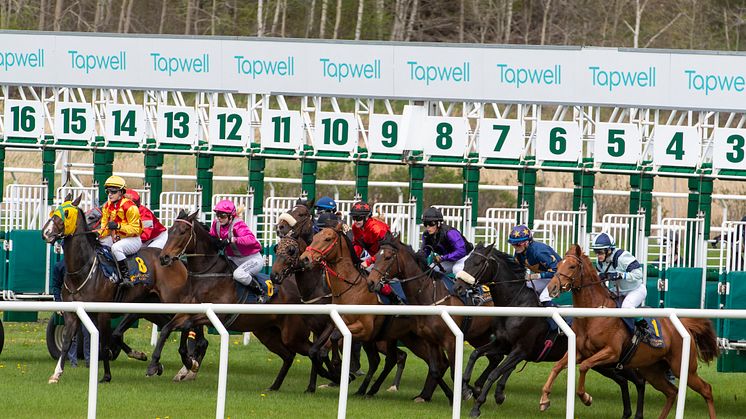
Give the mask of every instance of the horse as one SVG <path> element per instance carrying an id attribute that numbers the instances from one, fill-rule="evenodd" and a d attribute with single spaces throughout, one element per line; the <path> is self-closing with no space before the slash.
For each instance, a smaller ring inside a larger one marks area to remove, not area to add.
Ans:
<path id="1" fill-rule="evenodd" d="M 494 398 L 497 404 L 502 404 L 505 399 L 504 389 L 511 374 L 521 361 L 542 362 L 559 360 L 567 353 L 567 336 L 552 332 L 546 319 L 535 317 L 494 317 L 493 322 L 494 340 L 472 352 L 463 376 L 464 396 L 478 394 L 470 414 L 474 417 L 479 416 L 481 407 L 486 400 L 490 387 L 497 381 Z M 518 264 L 513 257 L 496 249 L 491 245 L 486 247 L 479 243 L 465 262 L 463 271 L 457 275 L 456 290 L 460 291 L 473 286 L 488 286 L 495 306 L 510 307 L 540 307 L 537 295 L 532 289 L 526 286 L 525 269 Z M 644 403 L 644 381 L 639 379 L 630 369 L 618 371 L 613 368 L 596 368 L 597 372 L 611 379 L 619 385 L 622 394 L 623 408 L 623 418 L 628 418 L 632 415 L 627 381 L 632 381 L 638 392 L 636 418 L 642 418 Z M 485 383 L 481 388 L 472 388 L 469 383 L 474 365 L 479 357 L 491 354 L 506 358 L 489 375 Z"/>
<path id="2" fill-rule="evenodd" d="M 611 317 L 589 317 L 575 319 L 573 326 L 576 336 L 579 367 L 577 394 L 581 401 L 588 406 L 593 399 L 585 390 L 585 378 L 588 368 L 618 362 L 631 335 L 621 318 Z M 558 264 L 557 271 L 548 285 L 550 296 L 555 297 L 562 292 L 571 291 L 574 307 L 615 308 L 617 303 L 611 292 L 600 278 L 590 259 L 583 252 L 579 245 L 575 244 L 570 247 L 562 261 Z M 634 368 L 655 388 L 667 397 L 659 418 L 666 418 L 677 396 L 677 388 L 666 379 L 666 371 L 670 368 L 675 376 L 679 377 L 682 357 L 683 340 L 670 320 L 664 317 L 655 320 L 662 333 L 670 340 L 664 348 L 653 348 L 645 344 L 640 345 L 625 367 Z M 719 355 L 716 335 L 710 319 L 681 318 L 681 322 L 693 338 L 691 342 L 691 354 L 697 353 L 700 360 L 710 362 Z M 697 357 L 690 355 L 687 382 L 689 387 L 701 395 L 706 401 L 710 418 L 716 418 L 711 385 L 697 375 Z M 561 370 L 567 367 L 567 357 L 564 357 L 552 370 L 543 389 L 540 404 L 542 408 L 549 405 L 549 395 L 554 380 Z"/>
<path id="3" fill-rule="evenodd" d="M 185 265 L 178 263 L 165 268 L 158 265 L 158 249 L 142 249 L 139 254 L 151 271 L 153 285 L 140 285 L 130 288 L 123 288 L 106 277 L 97 256 L 97 251 L 101 246 L 98 240 L 98 232 L 88 229 L 83 211 L 79 207 L 82 195 L 72 201 L 72 194 L 68 194 L 62 205 L 51 212 L 50 217 L 43 225 L 41 235 L 43 240 L 50 244 L 63 238 L 64 261 L 66 269 L 62 292 L 63 301 L 105 301 L 142 302 L 147 300 L 152 292 L 158 294 L 160 289 L 173 287 L 172 283 L 186 278 L 187 273 Z M 93 317 L 100 334 L 101 359 L 104 365 L 104 374 L 100 382 L 111 382 L 110 360 L 112 343 L 109 318 L 110 313 L 97 313 Z M 73 338 L 79 326 L 79 318 L 75 313 L 65 312 L 64 317 L 66 326 L 60 355 L 54 373 L 49 379 L 48 383 L 58 383 L 64 370 L 65 359 Z"/>
<path id="4" fill-rule="evenodd" d="M 428 379 L 422 392 L 415 397 L 415 401 L 427 401 L 431 399 L 435 386 L 439 385 L 451 402 L 453 393 L 442 378 L 448 367 L 447 358 L 440 347 L 418 336 L 411 320 L 407 318 L 369 315 L 342 315 L 354 339 L 361 341 L 368 357 L 369 369 L 356 394 L 363 395 L 380 361 L 374 342 L 381 340 L 392 341 L 399 339 L 419 357 L 428 363 Z M 351 304 L 374 305 L 379 304 L 376 295 L 367 288 L 367 272 L 359 268 L 353 261 L 359 262 L 353 254 L 351 242 L 339 225 L 335 228 L 324 228 L 314 236 L 313 242 L 308 246 L 301 256 L 301 263 L 308 269 L 317 266 L 323 266 L 332 292 L 332 303 L 337 304 Z M 387 358 L 397 356 L 393 350 L 394 345 L 389 345 Z M 383 377 L 379 377 L 376 384 L 380 383 Z"/>
<path id="5" fill-rule="evenodd" d="M 187 265 L 189 269 L 188 283 L 180 297 L 182 303 L 198 303 L 205 302 L 229 304 L 237 303 L 237 284 L 233 278 L 229 260 L 219 252 L 207 229 L 197 219 L 198 210 L 188 215 L 182 210 L 168 232 L 168 240 L 160 254 L 160 263 L 166 267 L 183 255 L 187 257 Z M 221 319 L 228 330 L 243 332 L 251 332 L 270 350 L 282 359 L 283 364 L 276 378 L 268 390 L 274 391 L 279 389 L 297 353 L 307 355 L 311 344 L 309 340 L 310 330 L 303 321 L 303 316 L 267 314 L 263 315 L 220 315 Z M 209 318 L 202 314 L 178 314 L 162 328 L 148 368 L 148 375 L 152 375 L 162 368 L 159 361 L 162 350 L 167 338 L 173 329 L 189 330 L 195 327 L 210 324 Z M 292 279 L 283 282 L 275 291 L 276 295 L 270 300 L 269 304 L 300 303 L 297 287 Z M 316 378 L 316 369 L 312 366 L 311 377 L 307 391 L 314 391 Z M 199 368 L 198 360 L 192 359 L 184 365 L 193 371 Z"/>
<path id="6" fill-rule="evenodd" d="M 303 239 L 298 239 L 286 234 L 275 247 L 275 256 L 270 277 L 275 285 L 280 285 L 285 278 L 294 275 L 303 304 L 330 304 L 332 300 L 332 295 L 326 282 L 323 270 L 318 268 L 307 270 L 300 269 L 299 264 L 300 256 L 307 246 Z M 317 365 L 317 370 L 323 369 L 322 363 L 329 358 L 321 358 L 321 348 L 328 340 L 320 338 L 330 335 L 330 331 L 336 327 L 328 315 L 322 316 L 303 316 L 317 339 L 310 350 L 309 356 Z M 394 381 L 387 391 L 397 391 L 400 383 L 407 356 L 406 352 L 396 348 L 396 358 L 394 362 L 397 367 Z M 332 341 L 332 355 L 338 355 L 338 341 Z M 378 352 L 386 352 L 386 342 L 378 342 Z M 338 365 L 340 363 L 332 361 L 332 364 Z M 335 378 L 340 375 L 335 371 Z M 328 371 L 332 369 L 327 365 Z"/>
<path id="7" fill-rule="evenodd" d="M 385 283 L 399 282 L 409 303 L 415 305 L 438 305 L 463 306 L 464 304 L 460 298 L 450 293 L 443 280 L 443 275 L 428 267 L 424 260 L 415 253 L 411 246 L 403 244 L 398 238 L 390 234 L 380 243 L 380 249 L 368 278 L 369 289 L 377 289 L 381 280 Z M 455 338 L 445 322 L 439 316 L 417 316 L 417 328 L 422 332 L 418 333 L 427 336 L 437 344 L 441 345 L 449 357 L 453 371 L 455 359 Z M 489 342 L 492 331 L 492 321 L 489 317 L 464 318 L 454 315 L 454 322 L 460 324 L 466 340 L 475 347 L 483 346 Z M 490 363 L 485 372 L 489 372 L 499 364 L 500 358 L 490 358 Z M 476 382 L 483 383 L 486 378 L 486 373 Z"/>
<path id="8" fill-rule="evenodd" d="M 281 214 L 275 227 L 276 232 L 279 238 L 282 238 L 289 235 L 293 237 L 302 239 L 307 243 L 311 243 L 313 236 L 313 220 L 311 212 L 314 200 L 309 201 L 300 197 L 296 202 L 294 207 L 285 213 Z"/>

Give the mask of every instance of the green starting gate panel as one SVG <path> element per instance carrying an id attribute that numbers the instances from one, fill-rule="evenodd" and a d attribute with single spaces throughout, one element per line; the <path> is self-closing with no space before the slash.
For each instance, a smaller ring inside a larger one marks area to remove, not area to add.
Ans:
<path id="1" fill-rule="evenodd" d="M 702 276 L 703 272 L 702 268 L 669 268 L 662 273 L 667 283 L 667 290 L 661 292 L 664 307 L 669 308 L 700 308 L 701 300 L 701 296 Z"/>
<path id="2" fill-rule="evenodd" d="M 733 350 L 729 350 L 721 352 L 721 353 L 717 360 L 717 372 L 746 372 L 746 352 Z"/>
<path id="3" fill-rule="evenodd" d="M 746 309 L 746 272 L 729 272 L 726 278 L 728 285 L 728 290 L 725 299 L 725 309 Z M 723 324 L 722 337 L 732 340 L 746 340 L 746 320 L 724 319 Z"/>
<path id="4" fill-rule="evenodd" d="M 646 280 L 646 284 L 647 294 L 645 304 L 648 307 L 655 308 L 659 308 L 661 305 L 660 298 L 660 294 L 658 290 L 658 281 L 657 276 Z"/>
<path id="5" fill-rule="evenodd" d="M 7 278 L 7 289 L 11 290 L 16 293 L 44 293 L 46 281 L 46 257 L 47 245 L 41 238 L 41 230 L 16 230 L 9 232 L 10 248 L 7 252 L 8 267 Z"/>

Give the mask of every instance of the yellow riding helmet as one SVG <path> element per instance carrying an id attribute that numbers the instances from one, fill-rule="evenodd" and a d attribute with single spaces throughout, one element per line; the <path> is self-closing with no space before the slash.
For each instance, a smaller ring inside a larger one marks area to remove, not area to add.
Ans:
<path id="1" fill-rule="evenodd" d="M 106 181 L 104 186 L 107 187 L 113 187 L 121 189 L 125 189 L 126 187 L 126 183 L 125 181 L 122 177 L 114 175 L 109 177 Z"/>

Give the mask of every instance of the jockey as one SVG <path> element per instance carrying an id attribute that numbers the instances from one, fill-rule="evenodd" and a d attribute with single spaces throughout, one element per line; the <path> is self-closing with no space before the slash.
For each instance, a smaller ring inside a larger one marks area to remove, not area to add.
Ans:
<path id="1" fill-rule="evenodd" d="M 531 231 L 524 225 L 518 225 L 511 230 L 508 241 L 513 247 L 515 252 L 514 256 L 520 265 L 525 267 L 532 272 L 527 277 L 527 286 L 534 289 L 539 295 L 539 299 L 542 305 L 546 307 L 556 305 L 552 300 L 546 288 L 551 279 L 556 271 L 558 263 L 561 259 L 557 252 L 549 246 L 540 242 L 534 241 Z"/>
<path id="2" fill-rule="evenodd" d="M 457 274 L 463 270 L 465 260 L 473 249 L 473 244 L 469 243 L 460 231 L 448 225 L 443 223 L 444 219 L 440 210 L 434 207 L 429 207 L 423 212 L 422 219 L 426 231 L 422 234 L 422 243 L 419 253 L 426 258 L 432 254 L 434 261 L 442 266 L 446 273 L 450 273 Z"/>
<path id="3" fill-rule="evenodd" d="M 643 304 L 647 295 L 647 289 L 644 282 L 643 267 L 631 253 L 623 249 L 616 249 L 615 242 L 612 236 L 605 232 L 598 235 L 591 246 L 597 258 L 596 268 L 601 279 L 609 282 L 609 289 L 623 298 L 620 308 L 636 308 Z M 641 330 L 647 330 L 647 322 L 641 317 L 635 319 L 636 326 Z"/>
<path id="4" fill-rule="evenodd" d="M 125 281 L 129 274 L 126 262 L 126 257 L 135 253 L 139 250 L 142 244 L 140 236 L 142 232 L 140 220 L 140 214 L 135 204 L 129 199 L 124 196 L 126 185 L 125 180 L 118 176 L 110 176 L 105 182 L 105 189 L 108 195 L 108 201 L 101 207 L 102 215 L 101 220 L 100 241 L 103 245 L 110 246 L 117 263 L 120 272 L 123 286 L 133 286 L 132 281 Z"/>
<path id="5" fill-rule="evenodd" d="M 379 249 L 379 243 L 390 231 L 389 225 L 377 219 L 371 217 L 372 210 L 370 205 L 363 201 L 358 201 L 353 206 L 350 212 L 353 222 L 352 230 L 353 234 L 353 245 L 355 254 L 360 257 L 364 249 L 370 256 L 362 262 L 362 268 L 369 269 L 375 262 L 375 256 Z"/>
<path id="6" fill-rule="evenodd" d="M 337 214 L 337 205 L 333 198 L 327 196 L 323 196 L 317 201 L 314 206 L 316 214 L 319 216 L 322 214 L 326 213 Z M 319 232 L 321 228 L 325 227 L 319 223 L 318 219 L 314 219 L 313 230 L 314 234 Z"/>
<path id="7" fill-rule="evenodd" d="M 137 191 L 133 189 L 126 189 L 125 197 L 132 200 L 139 210 L 142 229 L 141 238 L 143 247 L 152 247 L 162 249 L 166 242 L 168 237 L 167 230 L 160 222 L 150 209 L 141 204 L 140 197 Z"/>
<path id="8" fill-rule="evenodd" d="M 218 239 L 216 245 L 220 250 L 224 250 L 226 257 L 237 265 L 233 273 L 234 280 L 252 289 L 258 295 L 260 304 L 266 297 L 264 289 L 259 283 L 257 276 L 264 265 L 264 259 L 261 253 L 261 245 L 244 221 L 237 217 L 237 212 L 232 200 L 222 200 L 214 206 L 215 218 L 211 224 L 210 235 Z"/>

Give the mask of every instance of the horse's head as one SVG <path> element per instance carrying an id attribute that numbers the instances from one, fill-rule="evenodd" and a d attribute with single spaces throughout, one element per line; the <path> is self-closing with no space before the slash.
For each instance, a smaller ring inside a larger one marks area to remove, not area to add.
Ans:
<path id="1" fill-rule="evenodd" d="M 82 196 L 78 196 L 75 200 L 72 200 L 72 194 L 68 194 L 62 204 L 54 210 L 50 212 L 50 217 L 45 223 L 42 228 L 42 239 L 51 244 L 57 240 L 72 235 L 81 228 L 85 228 L 85 223 L 83 222 L 84 216 L 78 217 L 83 212 L 77 207 L 80 203 Z"/>
<path id="2" fill-rule="evenodd" d="M 498 261 L 491 254 L 494 247 L 494 243 L 485 247 L 482 243 L 478 243 L 471 254 L 466 260 L 464 264 L 464 269 L 456 275 L 454 291 L 460 294 L 472 288 L 483 285 L 490 279 L 488 273 L 493 272 L 490 268 L 490 264 L 495 264 L 493 268 L 496 272 Z"/>
<path id="3" fill-rule="evenodd" d="M 194 225 L 197 221 L 198 210 L 188 215 L 183 209 L 174 221 L 173 225 L 168 230 L 168 238 L 159 256 L 160 262 L 162 266 L 168 266 L 186 252 L 193 252 L 195 247 L 196 241 L 194 235 Z"/>
<path id="4" fill-rule="evenodd" d="M 401 243 L 398 238 L 394 237 L 391 233 L 387 233 L 386 237 L 380 242 L 380 249 L 378 253 L 374 264 L 368 276 L 368 289 L 373 290 L 381 280 L 387 280 L 393 278 L 401 278 L 404 274 L 404 267 L 409 263 L 417 264 L 416 256 L 412 253 L 411 255 L 406 250 Z M 407 256 L 412 256 L 408 259 L 407 260 Z"/>
<path id="5" fill-rule="evenodd" d="M 313 236 L 313 240 L 300 257 L 300 262 L 304 269 L 310 269 L 324 263 L 333 263 L 342 257 L 342 238 L 341 225 L 336 228 L 324 228 L 318 233 Z"/>
<path id="6" fill-rule="evenodd" d="M 306 246 L 302 239 L 297 239 L 290 236 L 286 236 L 281 239 L 279 243 L 275 246 L 275 253 L 271 271 L 270 278 L 276 285 L 280 285 L 284 279 L 292 273 L 300 268 L 300 256 L 303 250 L 305 250 Z"/>
<path id="7" fill-rule="evenodd" d="M 548 292 L 550 297 L 555 298 L 563 292 L 580 289 L 583 285 L 584 277 L 589 270 L 585 266 L 586 264 L 590 265 L 590 261 L 583 252 L 579 245 L 573 244 L 566 253 L 563 259 L 557 265 L 557 270 L 547 286 Z M 596 272 L 591 266 L 590 272 Z"/>
<path id="8" fill-rule="evenodd" d="M 290 210 L 285 213 L 281 214 L 275 227 L 278 237 L 292 236 L 296 238 L 306 238 L 311 237 L 313 229 L 312 217 L 310 208 L 305 200 L 298 200 L 295 206 Z"/>

